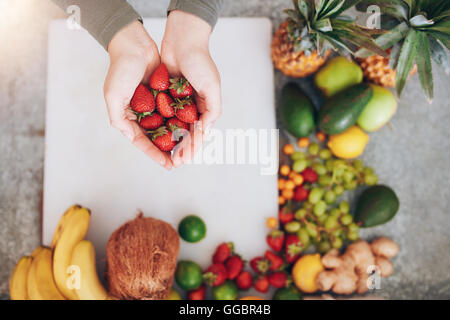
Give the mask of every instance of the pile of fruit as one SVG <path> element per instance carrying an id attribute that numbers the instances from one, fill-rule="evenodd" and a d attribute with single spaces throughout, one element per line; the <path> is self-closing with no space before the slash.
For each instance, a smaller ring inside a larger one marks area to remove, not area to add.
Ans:
<path id="1" fill-rule="evenodd" d="M 148 134 L 151 140 L 161 151 L 168 152 L 172 151 L 176 144 L 191 124 L 195 123 L 198 119 L 198 110 L 193 97 L 194 93 L 193 88 L 185 78 L 180 78 L 170 79 L 168 71 L 165 65 L 161 64 L 154 72 L 151 76 L 149 82 L 149 87 L 141 83 L 137 88 L 130 103 L 131 110 L 136 114 L 138 123 Z"/>

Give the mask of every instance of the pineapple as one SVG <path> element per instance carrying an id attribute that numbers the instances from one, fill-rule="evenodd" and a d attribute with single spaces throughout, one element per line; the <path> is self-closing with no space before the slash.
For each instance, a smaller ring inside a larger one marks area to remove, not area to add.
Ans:
<path id="1" fill-rule="evenodd" d="M 372 37 L 373 31 L 364 28 L 355 24 L 351 17 L 340 15 L 361 0 L 293 0 L 294 9 L 284 10 L 288 16 L 278 29 L 273 39 L 271 49 L 271 56 L 275 66 L 285 74 L 292 77 L 306 77 L 317 71 L 325 62 L 332 49 L 345 55 L 354 54 L 358 47 L 367 49 L 386 58 L 388 54 L 376 45 Z"/>
<path id="2" fill-rule="evenodd" d="M 400 96 L 409 76 L 417 72 L 426 98 L 431 102 L 433 97 L 432 59 L 448 73 L 450 70 L 449 63 L 445 47 L 450 50 L 450 0 L 365 0 L 361 4 L 378 5 L 385 18 L 390 18 L 390 23 L 394 25 L 388 32 L 380 35 L 375 41 L 378 45 L 389 53 L 389 59 L 375 55 L 365 49 L 359 50 L 356 54 L 367 80 L 381 85 L 395 87 L 398 95 Z"/>

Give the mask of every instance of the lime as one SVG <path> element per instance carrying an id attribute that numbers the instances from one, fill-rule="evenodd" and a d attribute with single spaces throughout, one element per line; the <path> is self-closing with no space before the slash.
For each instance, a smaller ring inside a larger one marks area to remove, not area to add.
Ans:
<path id="1" fill-rule="evenodd" d="M 229 280 L 218 286 L 212 288 L 212 295 L 215 300 L 234 300 L 237 298 L 238 294 L 238 289 L 235 283 Z"/>
<path id="2" fill-rule="evenodd" d="M 206 226 L 202 219 L 194 215 L 190 215 L 184 218 L 183 218 L 178 227 L 178 231 L 182 239 L 188 242 L 194 243 L 199 241 L 203 239 L 206 235 Z"/>
<path id="3" fill-rule="evenodd" d="M 175 274 L 175 278 L 176 282 L 181 289 L 186 290 L 193 290 L 198 288 L 202 283 L 203 278 L 202 277 L 202 270 L 200 266 L 196 263 L 192 261 L 179 261 L 177 267 Z"/>
<path id="4" fill-rule="evenodd" d="M 274 300 L 301 300 L 302 296 L 300 292 L 296 287 L 292 286 L 290 286 L 290 287 L 278 289 L 275 293 L 273 299 Z"/>

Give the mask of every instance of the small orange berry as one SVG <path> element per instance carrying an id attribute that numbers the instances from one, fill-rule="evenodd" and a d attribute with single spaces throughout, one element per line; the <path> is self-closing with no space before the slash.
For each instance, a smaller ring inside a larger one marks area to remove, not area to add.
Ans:
<path id="1" fill-rule="evenodd" d="M 320 132 L 317 132 L 316 136 L 318 140 L 322 142 L 325 141 L 326 137 L 325 133 L 318 131 Z"/>
<path id="2" fill-rule="evenodd" d="M 298 146 L 301 148 L 306 148 L 308 147 L 310 142 L 309 139 L 310 138 L 305 137 L 304 138 L 300 138 L 298 141 Z"/>
<path id="3" fill-rule="evenodd" d="M 287 165 L 282 165 L 280 168 L 280 174 L 284 176 L 288 176 L 290 172 L 290 167 Z"/>
<path id="4" fill-rule="evenodd" d="M 285 204 L 286 201 L 284 197 L 283 196 L 279 196 L 278 198 L 278 202 L 280 206 L 281 205 Z"/>
<path id="5" fill-rule="evenodd" d="M 278 189 L 281 190 L 285 188 L 286 179 L 285 181 L 285 179 L 281 179 L 281 177 L 278 181 Z"/>
<path id="6" fill-rule="evenodd" d="M 294 148 L 293 145 L 289 144 L 287 144 L 283 147 L 283 151 L 286 155 L 290 155 L 294 152 Z"/>
<path id="7" fill-rule="evenodd" d="M 293 179 L 294 184 L 297 186 L 302 185 L 304 181 L 304 179 L 302 175 L 300 174 L 296 174 L 296 175 Z"/>
<path id="8" fill-rule="evenodd" d="M 292 171 L 291 171 L 288 177 L 290 177 L 288 178 L 292 180 L 297 174 L 296 172 Z"/>
<path id="9" fill-rule="evenodd" d="M 291 200 L 293 198 L 294 194 L 293 190 L 291 189 L 284 189 L 282 192 L 282 197 L 287 200 Z"/>
<path id="10" fill-rule="evenodd" d="M 283 189 L 293 190 L 295 188 L 295 184 L 293 180 L 288 180 L 285 184 L 285 188 Z"/>
<path id="11" fill-rule="evenodd" d="M 278 224 L 278 222 L 277 218 L 273 217 L 268 217 L 270 218 L 267 218 L 266 222 L 266 226 L 271 229 L 277 228 Z M 285 199 L 281 197 L 283 200 Z"/>

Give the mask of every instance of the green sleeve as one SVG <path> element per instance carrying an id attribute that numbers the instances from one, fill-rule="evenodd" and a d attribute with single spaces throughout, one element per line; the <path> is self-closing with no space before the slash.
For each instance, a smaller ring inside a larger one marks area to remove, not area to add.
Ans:
<path id="1" fill-rule="evenodd" d="M 173 10 L 179 10 L 193 14 L 201 18 L 210 24 L 213 29 L 217 21 L 224 2 L 224 0 L 171 0 L 168 10 L 169 12 Z"/>
<path id="2" fill-rule="evenodd" d="M 126 0 L 51 0 L 66 12 L 70 6 L 75 5 L 80 8 L 80 23 L 103 47 L 107 50 L 109 44 L 116 33 L 129 24 L 137 20 L 142 21 L 141 17 Z"/>

